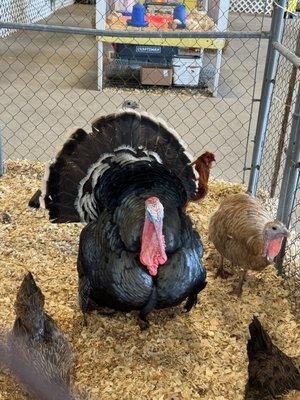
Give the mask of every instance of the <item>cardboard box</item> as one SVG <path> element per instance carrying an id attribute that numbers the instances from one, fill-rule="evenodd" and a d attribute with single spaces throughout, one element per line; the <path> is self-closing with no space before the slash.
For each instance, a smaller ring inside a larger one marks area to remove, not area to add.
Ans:
<path id="1" fill-rule="evenodd" d="M 141 83 L 144 85 L 166 86 L 170 86 L 172 83 L 172 78 L 173 72 L 172 68 L 165 68 L 145 67 L 141 67 Z"/>

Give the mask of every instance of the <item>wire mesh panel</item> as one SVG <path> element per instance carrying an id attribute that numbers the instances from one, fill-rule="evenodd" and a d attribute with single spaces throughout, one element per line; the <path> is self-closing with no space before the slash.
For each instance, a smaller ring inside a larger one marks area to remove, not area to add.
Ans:
<path id="1" fill-rule="evenodd" d="M 285 157 L 285 149 L 286 147 L 292 120 L 292 113 L 298 86 L 299 72 L 285 57 L 280 56 L 279 63 L 276 76 L 276 80 L 272 100 L 266 143 L 264 151 L 264 161 L 261 168 L 260 184 L 260 188 L 268 192 L 271 198 L 278 197 L 282 175 Z M 299 55 L 300 48 L 296 51 L 300 39 L 299 35 L 300 23 L 299 18 L 285 19 L 284 35 L 282 44 Z"/>
<path id="2" fill-rule="evenodd" d="M 289 290 L 293 303 L 295 311 L 299 316 L 300 304 L 300 253 L 299 249 L 300 241 L 300 200 L 299 191 L 296 199 L 291 217 L 290 227 L 292 233 L 290 238 L 288 242 L 286 258 L 284 262 L 284 271 L 285 281 Z M 298 183 L 299 186 L 299 180 Z"/>
<path id="3" fill-rule="evenodd" d="M 37 22 L 41 24 L 88 28 L 128 31 L 129 37 L 102 37 L 38 31 L 13 31 L 1 39 L 0 93 L 1 97 L 0 116 L 3 128 L 5 158 L 47 161 L 62 142 L 65 133 L 74 126 L 80 126 L 88 130 L 92 119 L 98 114 L 111 112 L 121 108 L 125 101 L 129 100 L 137 103 L 138 107 L 166 120 L 173 126 L 188 144 L 190 152 L 195 155 L 207 148 L 215 152 L 218 162 L 214 171 L 216 176 L 228 180 L 241 181 L 243 177 L 250 118 L 255 121 L 256 113 L 252 111 L 252 101 L 255 79 L 261 82 L 263 65 L 256 65 L 260 39 L 189 39 L 179 38 L 174 42 L 148 38 L 138 39 L 130 37 L 130 33 L 137 30 L 148 31 L 163 30 L 176 33 L 218 30 L 250 31 L 261 32 L 263 26 L 268 29 L 270 18 L 229 11 L 229 1 L 222 2 L 214 1 L 186 5 L 186 24 L 184 29 L 173 17 L 174 6 L 161 7 L 151 3 L 147 4 L 147 27 L 137 28 L 127 23 L 130 18 L 116 11 L 126 10 L 127 4 L 111 2 L 91 4 L 48 1 L 22 3 L 22 18 L 19 7 L 17 14 L 12 13 L 19 2 L 6 3 L 4 21 Z M 263 58 L 266 45 L 262 40 L 261 54 Z"/>
<path id="4" fill-rule="evenodd" d="M 279 208 L 278 196 L 287 195 L 292 189 L 285 185 L 287 178 L 284 174 L 285 166 L 287 162 L 293 162 L 288 158 L 292 156 L 287 154 L 290 138 L 292 126 L 295 121 L 295 108 L 296 96 L 299 90 L 299 70 L 284 56 L 280 55 L 276 76 L 267 132 L 259 183 L 260 192 L 264 199 L 267 207 L 274 217 L 278 216 Z M 300 243 L 299 204 L 300 194 L 298 189 L 298 193 L 291 193 L 295 198 L 295 203 L 291 214 L 286 222 L 290 222 L 291 236 L 287 243 L 285 259 L 283 261 L 283 274 L 285 278 L 285 283 L 288 288 L 296 311 L 299 312 L 299 305 L 300 283 L 299 277 L 300 265 Z M 295 14 L 293 18 L 285 18 L 284 31 L 282 44 L 296 55 L 300 57 L 300 22 L 299 17 Z"/>

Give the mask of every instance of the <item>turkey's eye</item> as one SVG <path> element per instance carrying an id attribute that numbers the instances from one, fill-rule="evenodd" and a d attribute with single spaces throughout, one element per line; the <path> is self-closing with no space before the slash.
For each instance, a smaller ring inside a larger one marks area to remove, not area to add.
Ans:
<path id="1" fill-rule="evenodd" d="M 272 229 L 273 230 L 277 230 L 277 227 L 273 226 Z"/>

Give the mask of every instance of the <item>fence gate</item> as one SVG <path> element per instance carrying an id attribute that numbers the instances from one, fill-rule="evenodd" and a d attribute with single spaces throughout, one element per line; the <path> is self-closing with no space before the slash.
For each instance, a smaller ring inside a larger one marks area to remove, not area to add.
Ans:
<path id="1" fill-rule="evenodd" d="M 277 258 L 276 263 L 279 273 L 283 275 L 297 313 L 299 313 L 300 285 L 300 204 L 299 179 L 300 157 L 300 92 L 299 79 L 300 57 L 300 20 L 296 13 L 292 14 L 292 18 L 284 18 L 284 3 L 282 9 L 278 8 L 274 15 L 269 46 L 269 56 L 267 60 L 255 141 L 250 180 L 248 190 L 254 194 L 258 187 L 258 194 L 262 196 L 271 213 L 290 227 L 291 237 L 284 244 L 281 254 Z"/>

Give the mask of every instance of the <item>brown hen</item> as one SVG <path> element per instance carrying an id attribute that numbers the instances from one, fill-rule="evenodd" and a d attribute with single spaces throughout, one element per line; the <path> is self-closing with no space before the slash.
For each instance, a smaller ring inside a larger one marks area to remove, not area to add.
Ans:
<path id="1" fill-rule="evenodd" d="M 198 174 L 198 186 L 195 194 L 192 198 L 191 200 L 195 202 L 199 201 L 205 197 L 208 191 L 208 183 L 210 172 L 212 165 L 215 160 L 215 157 L 213 153 L 207 151 L 201 155 L 192 163 L 191 164 L 197 172 Z"/>
<path id="2" fill-rule="evenodd" d="M 284 237 L 288 237 L 289 233 L 287 229 L 283 223 L 277 220 L 273 220 L 263 208 L 257 199 L 246 194 L 234 194 L 223 200 L 218 209 L 210 219 L 209 228 L 209 238 L 213 243 L 221 256 L 220 265 L 216 275 L 226 279 L 227 275 L 223 267 L 223 258 L 225 258 L 233 264 L 242 268 L 239 283 L 234 293 L 240 296 L 242 292 L 242 288 L 248 269 L 259 271 L 271 264 L 280 251 Z"/>

